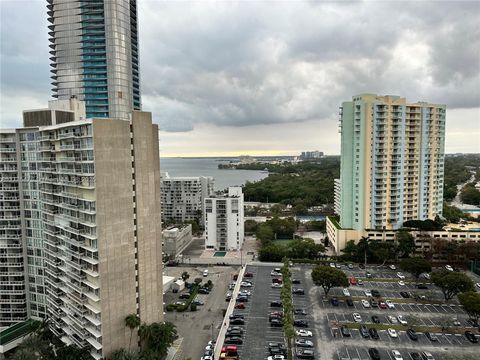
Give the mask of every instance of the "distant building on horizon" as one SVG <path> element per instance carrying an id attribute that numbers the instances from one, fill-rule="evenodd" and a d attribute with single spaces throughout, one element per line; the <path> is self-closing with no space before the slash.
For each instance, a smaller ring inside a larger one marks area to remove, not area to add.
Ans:
<path id="1" fill-rule="evenodd" d="M 66 0 L 47 0 L 49 31 L 52 89 L 54 98 L 64 100 L 74 96 L 86 103 L 86 118 L 113 118 L 128 119 L 133 110 L 141 110 L 138 45 L 137 10 L 136 0 L 95 1 Z"/>
<path id="2" fill-rule="evenodd" d="M 317 150 L 313 151 L 306 151 L 301 153 L 300 158 L 301 160 L 318 159 L 323 157 L 324 155 L 324 153 Z"/>
<path id="3" fill-rule="evenodd" d="M 446 106 L 423 102 L 407 103 L 405 98 L 397 96 L 379 96 L 372 94 L 361 94 L 342 104 L 340 116 L 341 140 L 341 176 L 335 182 L 335 210 L 340 218 L 339 225 L 341 229 L 355 230 L 359 234 L 367 229 L 384 230 L 395 230 L 401 228 L 405 221 L 433 219 L 438 215 L 442 215 L 443 201 L 445 124 Z M 361 237 L 350 234 L 351 239 Z"/>
<path id="4" fill-rule="evenodd" d="M 235 251 L 241 249 L 244 241 L 244 197 L 241 187 L 229 187 L 227 194 L 208 197 L 205 200 L 205 248 L 221 251 Z"/>
<path id="5" fill-rule="evenodd" d="M 181 223 L 198 219 L 202 227 L 204 223 L 204 213 L 203 208 L 205 198 L 214 193 L 214 181 L 213 177 L 206 177 L 202 176 L 194 177 L 172 177 L 167 173 L 162 173 L 161 180 L 161 185 L 162 221 L 167 222 Z"/>

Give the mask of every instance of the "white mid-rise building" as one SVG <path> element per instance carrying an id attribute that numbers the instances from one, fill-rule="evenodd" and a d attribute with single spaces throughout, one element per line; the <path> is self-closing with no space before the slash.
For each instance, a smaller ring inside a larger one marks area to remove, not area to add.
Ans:
<path id="1" fill-rule="evenodd" d="M 227 251 L 240 250 L 243 244 L 244 238 L 244 198 L 241 187 L 229 187 L 228 194 L 209 197 L 205 199 L 205 222 L 206 236 L 205 245 L 206 249 L 212 249 L 222 251 Z"/>
<path id="2" fill-rule="evenodd" d="M 203 219 L 203 206 L 205 198 L 212 195 L 214 190 L 214 179 L 211 177 L 170 177 L 168 173 L 163 173 L 161 182 L 162 221 L 180 223 L 197 219 Z"/>

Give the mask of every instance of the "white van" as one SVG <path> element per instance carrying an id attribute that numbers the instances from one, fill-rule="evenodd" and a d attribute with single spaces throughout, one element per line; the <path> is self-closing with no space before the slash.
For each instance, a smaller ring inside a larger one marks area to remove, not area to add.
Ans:
<path id="1" fill-rule="evenodd" d="M 203 277 L 207 277 L 208 276 L 209 270 L 207 269 L 206 268 L 203 272 Z"/>

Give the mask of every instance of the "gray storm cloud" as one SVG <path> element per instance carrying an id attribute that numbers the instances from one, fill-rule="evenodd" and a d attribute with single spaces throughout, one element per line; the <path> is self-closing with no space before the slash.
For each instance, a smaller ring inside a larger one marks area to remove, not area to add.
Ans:
<path id="1" fill-rule="evenodd" d="M 480 2 L 322 2 L 183 2 L 139 1 L 142 99 L 144 110 L 152 111 L 163 132 L 189 132 L 201 123 L 222 126 L 245 126 L 331 120 L 341 103 L 357 93 L 366 92 L 405 95 L 410 101 L 421 100 L 447 104 L 451 108 L 480 107 Z M 1 63 L 2 124 L 15 124 L 21 111 L 31 105 L 20 103 L 19 98 L 45 102 L 50 97 L 46 11 L 44 1 L 24 2 L 1 2 L 2 26 Z M 25 15 L 18 16 L 20 8 Z"/>

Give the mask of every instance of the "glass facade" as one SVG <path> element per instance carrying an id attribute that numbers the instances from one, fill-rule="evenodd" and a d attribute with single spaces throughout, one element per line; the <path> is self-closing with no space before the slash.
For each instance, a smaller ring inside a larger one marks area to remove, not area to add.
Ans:
<path id="1" fill-rule="evenodd" d="M 132 110 L 141 110 L 138 51 L 137 11 L 136 0 L 120 0 L 113 2 L 101 0 L 73 1 L 48 0 L 48 14 L 51 55 L 53 97 L 60 99 L 67 99 L 73 96 L 85 101 L 87 118 L 103 118 L 107 117 L 127 119 Z"/>

